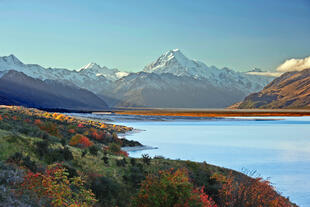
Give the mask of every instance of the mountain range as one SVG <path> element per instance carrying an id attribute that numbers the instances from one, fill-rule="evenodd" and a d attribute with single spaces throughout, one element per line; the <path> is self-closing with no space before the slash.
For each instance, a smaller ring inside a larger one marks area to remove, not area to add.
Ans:
<path id="1" fill-rule="evenodd" d="M 239 108 L 243 108 L 241 109 L 250 108 L 310 108 L 310 69 L 305 69 L 301 71 L 296 71 L 284 73 L 283 75 L 275 79 L 262 90 L 256 93 L 251 94 L 244 99 L 245 100 L 234 107 Z"/>
<path id="2" fill-rule="evenodd" d="M 220 69 L 214 66 L 208 66 L 199 61 L 188 59 L 179 49 L 174 49 L 163 54 L 153 62 L 145 67 L 142 72 L 130 73 L 121 71 L 117 69 L 110 69 L 106 67 L 102 67 L 95 63 L 90 63 L 83 67 L 77 70 L 73 70 L 54 68 L 45 68 L 36 64 L 25 64 L 13 55 L 0 57 L 0 71 L 4 71 L 13 70 L 21 72 L 28 76 L 45 82 L 51 80 L 57 81 L 58 84 L 68 85 L 73 88 L 80 88 L 88 90 L 106 102 L 109 106 L 116 107 L 136 106 L 147 107 L 176 107 L 193 108 L 191 107 L 216 108 L 225 107 L 240 101 L 249 94 L 260 90 L 271 81 L 274 77 L 254 75 L 234 71 L 227 68 Z"/>

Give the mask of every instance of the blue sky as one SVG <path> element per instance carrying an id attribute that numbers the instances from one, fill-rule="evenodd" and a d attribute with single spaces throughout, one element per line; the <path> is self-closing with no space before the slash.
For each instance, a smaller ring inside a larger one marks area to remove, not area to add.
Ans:
<path id="1" fill-rule="evenodd" d="M 129 71 L 141 71 L 145 65 L 153 61 L 160 55 L 170 49 L 179 48 L 189 58 L 200 60 L 209 65 L 214 65 L 218 67 L 228 67 L 236 70 L 243 71 L 256 67 L 266 70 L 273 70 L 287 58 L 302 58 L 310 55 L 310 0 L 224 0 L 220 1 L 210 0 L 152 0 L 61 0 L 0 0 L 0 56 L 14 54 L 25 63 L 37 63 L 46 67 L 57 67 L 73 69 L 77 69 L 90 62 Z"/>

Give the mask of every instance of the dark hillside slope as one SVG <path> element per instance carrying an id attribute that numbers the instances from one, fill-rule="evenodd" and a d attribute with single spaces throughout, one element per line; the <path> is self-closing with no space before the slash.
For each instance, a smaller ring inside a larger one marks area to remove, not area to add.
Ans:
<path id="1" fill-rule="evenodd" d="M 82 110 L 103 110 L 108 108 L 107 104 L 101 99 L 91 92 L 87 90 L 72 86 L 65 85 L 65 84 L 58 81 L 52 80 L 47 80 L 43 81 L 38 79 L 31 78 L 23 73 L 12 70 L 6 71 L 1 74 L 0 83 L 0 104 L 9 105 L 21 105 L 29 107 L 44 108 L 52 108 Z"/>
<path id="2" fill-rule="evenodd" d="M 249 108 L 306 108 L 310 108 L 310 69 L 306 69 L 302 71 L 288 72 L 279 77 L 274 80 L 269 84 L 262 90 L 260 92 L 251 94 L 245 98 L 243 102 L 237 107 L 242 109 Z"/>

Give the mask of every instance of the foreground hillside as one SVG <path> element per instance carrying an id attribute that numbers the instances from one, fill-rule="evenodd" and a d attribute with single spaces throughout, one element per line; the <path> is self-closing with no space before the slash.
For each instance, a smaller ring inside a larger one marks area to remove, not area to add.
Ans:
<path id="1" fill-rule="evenodd" d="M 86 206 L 139 206 L 143 207 L 188 206 L 243 206 L 247 207 L 260 206 L 295 206 L 286 199 L 278 194 L 268 182 L 260 179 L 253 179 L 241 173 L 203 163 L 166 159 L 160 156 L 152 158 L 145 154 L 141 159 L 130 158 L 126 152 L 120 149 L 125 146 L 141 146 L 138 142 L 118 138 L 117 133 L 124 133 L 132 130 L 132 128 L 103 123 L 97 121 L 76 119 L 65 115 L 20 107 L 1 106 L 0 111 L 0 206 Z"/>
<path id="2" fill-rule="evenodd" d="M 306 69 L 302 71 L 288 72 L 277 78 L 265 87 L 264 89 L 257 93 L 254 93 L 246 97 L 243 102 L 235 107 L 243 109 L 248 108 L 306 108 L 310 108 L 310 69 Z"/>

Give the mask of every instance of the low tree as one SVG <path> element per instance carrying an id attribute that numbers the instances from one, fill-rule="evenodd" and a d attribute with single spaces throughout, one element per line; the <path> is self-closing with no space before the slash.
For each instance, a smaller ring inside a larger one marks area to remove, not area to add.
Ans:
<path id="1" fill-rule="evenodd" d="M 147 176 L 146 180 L 142 182 L 141 188 L 137 195 L 133 199 L 131 205 L 133 207 L 193 207 L 216 207 L 216 205 L 211 198 L 206 195 L 203 191 L 195 189 L 193 185 L 189 180 L 187 170 L 183 169 L 179 169 L 175 171 L 172 169 L 167 171 L 160 171 L 158 175 L 151 175 Z"/>
<path id="2" fill-rule="evenodd" d="M 66 206 L 83 206 L 88 207 L 93 206 L 96 202 L 95 197 L 91 190 L 88 190 L 84 187 L 85 181 L 80 177 L 67 178 L 69 174 L 66 169 L 59 164 L 56 164 L 48 166 L 44 173 L 34 173 L 30 171 L 24 178 L 24 180 L 21 186 L 21 193 L 27 192 L 31 194 L 34 199 L 43 206 L 61 207 Z"/>

